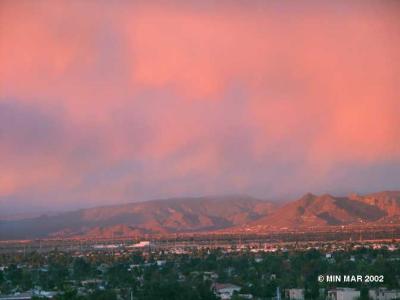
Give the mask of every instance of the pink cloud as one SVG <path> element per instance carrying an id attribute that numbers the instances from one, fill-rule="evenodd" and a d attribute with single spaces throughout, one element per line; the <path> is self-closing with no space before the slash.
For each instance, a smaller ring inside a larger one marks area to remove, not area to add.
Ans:
<path id="1" fill-rule="evenodd" d="M 53 191 L 61 190 L 65 197 L 60 197 L 60 202 L 105 198 L 97 201 L 127 201 L 133 197 L 145 198 L 182 194 L 245 192 L 268 196 L 313 189 L 325 190 L 339 166 L 368 166 L 399 162 L 400 113 L 399 99 L 400 41 L 399 6 L 396 2 L 294 3 L 255 2 L 251 5 L 229 2 L 183 3 L 179 1 L 151 3 L 64 1 L 2 1 L 0 9 L 0 103 L 24 107 L 34 115 L 39 110 L 54 131 L 36 130 L 44 136 L 22 144 L 11 138 L 0 140 L 0 150 L 5 166 L 0 183 L 0 195 L 20 194 L 33 189 L 49 203 Z M 27 120 L 16 124 L 16 130 L 0 122 L 9 136 L 21 137 L 40 121 L 25 112 Z M 360 186 L 368 190 L 369 180 L 360 177 Z M 12 110 L 17 119 L 22 110 Z M 384 188 L 391 187 L 398 182 L 390 181 Z M 94 179 L 103 174 L 108 180 Z M 21 144 L 30 151 L 21 152 Z"/>

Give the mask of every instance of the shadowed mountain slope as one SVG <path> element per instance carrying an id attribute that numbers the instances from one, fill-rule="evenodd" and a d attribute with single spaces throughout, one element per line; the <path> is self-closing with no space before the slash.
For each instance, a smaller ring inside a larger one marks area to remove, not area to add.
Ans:
<path id="1" fill-rule="evenodd" d="M 63 213 L 51 216 L 45 215 L 35 218 L 13 221 L 0 221 L 0 239 L 31 238 L 62 235 L 64 236 L 88 234 L 95 235 L 105 235 L 114 234 L 115 229 L 118 234 L 123 235 L 143 233 L 191 232 L 195 231 L 214 230 L 248 223 L 268 214 L 274 207 L 273 203 L 246 196 L 226 196 L 222 197 L 212 197 L 182 198 L 159 200 L 111 206 L 98 207 Z"/>

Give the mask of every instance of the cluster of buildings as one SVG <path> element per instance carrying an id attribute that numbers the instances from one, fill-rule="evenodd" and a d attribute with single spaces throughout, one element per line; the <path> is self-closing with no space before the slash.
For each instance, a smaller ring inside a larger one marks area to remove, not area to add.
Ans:
<path id="1" fill-rule="evenodd" d="M 355 300 L 360 298 L 361 294 L 359 290 L 352 288 L 344 287 L 339 288 L 334 288 L 327 291 L 326 296 L 326 300 Z M 376 288 L 368 290 L 368 296 L 370 300 L 387 300 L 400 299 L 400 290 L 390 290 L 386 288 Z M 305 300 L 304 289 L 298 288 L 294 288 L 290 289 L 286 289 L 285 294 L 286 298 L 290 300 Z M 321 293 L 325 295 L 325 291 L 322 288 Z"/>
<path id="2" fill-rule="evenodd" d="M 128 256 L 132 253 L 141 252 L 144 259 L 140 263 L 131 261 L 125 266 L 129 272 L 137 268 L 155 267 L 162 269 L 170 263 L 169 257 L 175 257 L 168 254 L 191 254 L 191 249 L 184 245 L 173 243 L 166 248 L 162 248 L 149 241 L 143 241 L 129 245 L 121 244 L 93 244 L 90 251 L 75 251 L 71 256 L 76 257 L 87 257 L 94 256 L 99 253 L 114 256 Z M 220 249 L 221 253 L 239 252 L 250 253 L 256 264 L 262 263 L 265 257 L 264 252 L 286 252 L 293 249 L 302 250 L 318 249 L 323 253 L 322 259 L 330 264 L 336 263 L 335 258 L 336 253 L 352 249 L 362 248 L 379 249 L 383 248 L 392 251 L 398 250 L 398 244 L 384 243 L 356 244 L 349 245 L 337 243 L 312 244 L 312 243 L 302 245 L 292 244 L 276 245 L 259 243 L 252 245 L 240 245 Z M 178 270 L 178 281 L 182 282 L 187 281 L 187 277 L 196 276 L 204 281 L 212 281 L 212 291 L 219 299 L 226 300 L 238 297 L 242 299 L 260 299 L 245 291 L 252 291 L 254 295 L 258 295 L 256 291 L 247 288 L 247 282 L 233 279 L 237 275 L 232 265 L 223 269 L 227 276 L 223 281 L 215 271 L 193 271 L 184 273 Z M 104 275 L 111 266 L 107 263 L 100 264 L 96 268 L 98 278 L 92 278 L 81 281 L 70 280 L 80 295 L 88 295 L 92 290 L 106 289 L 107 285 Z M 320 289 L 320 299 L 333 300 L 354 300 L 360 298 L 361 293 L 358 289 L 341 287 L 342 288 Z M 21 300 L 30 299 L 35 296 L 40 298 L 49 299 L 54 298 L 57 292 L 49 291 L 42 291 L 37 289 L 21 293 L 16 292 L 10 295 L 0 295 L 0 300 Z M 400 290 L 392 290 L 385 288 L 373 288 L 368 291 L 369 300 L 385 300 L 400 299 Z M 287 299 L 294 300 L 307 300 L 304 288 L 294 288 L 284 289 L 282 294 L 278 287 L 275 300 Z M 362 255 L 347 255 L 345 260 L 355 262 L 362 259 Z M 265 279 L 276 280 L 276 275 L 271 273 L 265 274 Z M 142 275 L 135 275 L 135 279 L 142 284 L 144 280 Z M 399 260 L 400 256 L 395 253 L 387 260 Z M 40 271 L 47 272 L 47 265 L 40 266 Z M 30 268 L 27 266 L 18 264 L 18 268 Z M 6 266 L 0 266 L 0 271 L 5 271 Z M 208 247 L 207 254 L 211 253 Z M 152 258 L 148 258 L 154 254 Z"/>
<path id="3" fill-rule="evenodd" d="M 33 298 L 33 297 L 45 299 L 51 299 L 55 297 L 58 293 L 59 292 L 51 291 L 47 291 L 32 289 L 32 290 L 24 292 L 16 292 L 12 294 L 10 294 L 4 295 L 0 294 L 0 300 L 29 300 Z"/>

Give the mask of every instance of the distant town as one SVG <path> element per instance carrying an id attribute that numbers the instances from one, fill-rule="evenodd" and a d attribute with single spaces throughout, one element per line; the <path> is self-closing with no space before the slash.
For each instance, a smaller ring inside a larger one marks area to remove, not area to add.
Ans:
<path id="1" fill-rule="evenodd" d="M 379 241 L 357 240 L 313 242 L 266 242 L 261 239 L 238 238 L 234 239 L 210 239 L 200 238 L 188 240 L 168 239 L 156 240 L 78 240 L 60 243 L 53 240 L 23 241 L 1 244 L 0 265 L 0 299 L 39 299 L 78 300 L 91 299 L 95 300 L 184 299 L 290 299 L 294 300 L 311 299 L 345 300 L 364 299 L 383 300 L 400 299 L 400 247 L 397 239 L 388 239 Z"/>

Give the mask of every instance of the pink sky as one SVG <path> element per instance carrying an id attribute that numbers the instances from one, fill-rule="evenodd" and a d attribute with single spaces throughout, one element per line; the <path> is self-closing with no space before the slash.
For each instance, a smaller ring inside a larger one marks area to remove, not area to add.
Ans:
<path id="1" fill-rule="evenodd" d="M 0 1 L 0 210 L 44 208 L 53 209 L 117 203 L 164 197 L 238 193 L 273 199 L 292 198 L 309 191 L 334 193 L 363 192 L 400 188 L 400 4 L 395 1 L 194 1 Z"/>

